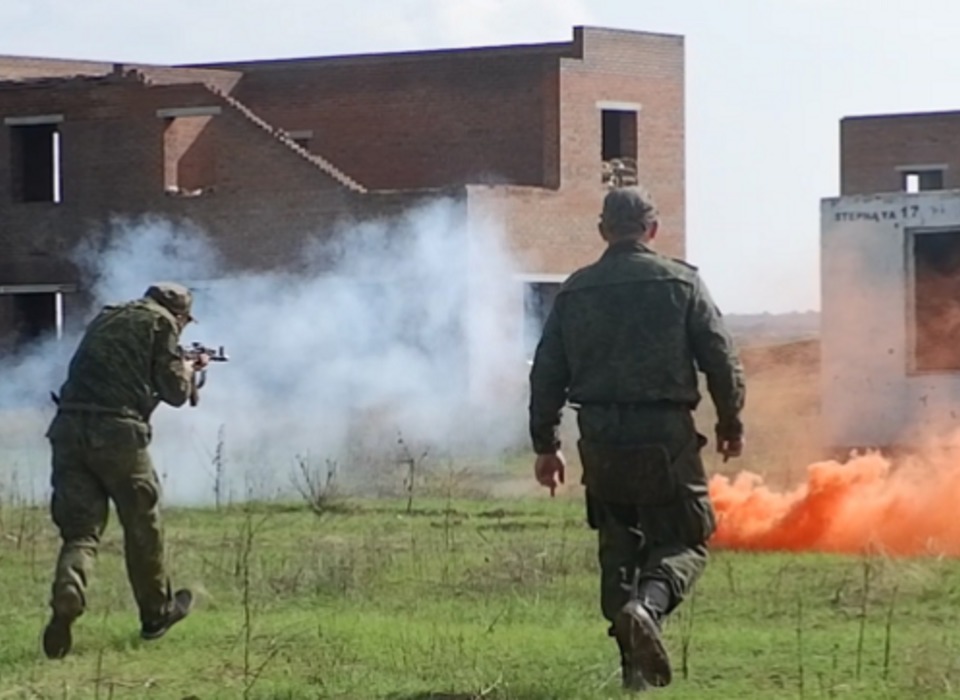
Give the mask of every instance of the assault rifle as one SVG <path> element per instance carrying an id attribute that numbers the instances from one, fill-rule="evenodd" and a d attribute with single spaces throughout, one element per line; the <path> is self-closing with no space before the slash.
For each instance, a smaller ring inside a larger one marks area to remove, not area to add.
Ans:
<path id="1" fill-rule="evenodd" d="M 201 355 L 206 354 L 211 362 L 226 362 L 230 359 L 226 354 L 222 345 L 217 348 L 207 347 L 198 342 L 194 342 L 187 348 L 181 347 L 180 350 L 184 359 L 193 362 L 198 361 Z M 199 389 L 205 385 L 206 381 L 206 367 L 194 371 L 191 379 L 191 383 L 189 399 L 191 406 L 197 406 L 199 399 Z"/>

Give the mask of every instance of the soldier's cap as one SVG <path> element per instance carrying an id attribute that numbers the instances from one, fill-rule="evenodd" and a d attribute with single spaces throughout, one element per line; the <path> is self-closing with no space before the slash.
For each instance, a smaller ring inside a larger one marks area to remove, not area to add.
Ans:
<path id="1" fill-rule="evenodd" d="M 173 313 L 184 316 L 190 321 L 197 321 L 191 314 L 193 298 L 192 294 L 188 288 L 180 284 L 172 282 L 159 282 L 150 285 L 144 294 L 146 298 L 152 299 Z"/>
<path id="2" fill-rule="evenodd" d="M 601 220 L 605 227 L 615 232 L 626 233 L 637 231 L 646 231 L 657 217 L 657 210 L 651 196 L 644 189 L 637 187 L 618 187 L 610 190 L 604 199 Z"/>

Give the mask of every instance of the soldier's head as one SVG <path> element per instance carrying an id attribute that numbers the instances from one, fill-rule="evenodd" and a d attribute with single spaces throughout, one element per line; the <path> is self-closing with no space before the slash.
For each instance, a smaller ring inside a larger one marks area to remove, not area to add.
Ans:
<path id="1" fill-rule="evenodd" d="M 630 239 L 646 243 L 655 238 L 658 228 L 658 211 L 652 198 L 646 190 L 637 186 L 612 188 L 605 197 L 598 227 L 601 235 L 608 243 L 614 243 L 621 240 Z"/>
<path id="2" fill-rule="evenodd" d="M 189 289 L 180 284 L 172 282 L 159 282 L 149 286 L 144 294 L 145 298 L 151 299 L 165 308 L 173 314 L 181 329 L 196 319 L 191 315 L 192 307 L 192 295 Z"/>

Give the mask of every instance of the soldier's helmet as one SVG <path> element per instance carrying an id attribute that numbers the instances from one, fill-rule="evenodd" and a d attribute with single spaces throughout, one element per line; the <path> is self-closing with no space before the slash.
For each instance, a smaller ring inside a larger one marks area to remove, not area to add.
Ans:
<path id="1" fill-rule="evenodd" d="M 184 316 L 190 321 L 197 320 L 191 315 L 193 298 L 189 289 L 180 284 L 172 282 L 159 282 L 150 285 L 144 294 L 146 298 L 152 299 L 173 313 Z"/>

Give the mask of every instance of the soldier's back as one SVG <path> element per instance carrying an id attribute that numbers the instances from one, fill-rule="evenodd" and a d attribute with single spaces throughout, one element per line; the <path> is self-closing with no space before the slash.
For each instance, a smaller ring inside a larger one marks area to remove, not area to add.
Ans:
<path id="1" fill-rule="evenodd" d="M 153 399 L 151 360 L 155 335 L 162 317 L 149 302 L 137 301 L 121 305 L 105 307 L 89 325 L 69 365 L 68 376 L 60 392 L 61 403 L 90 405 L 110 409 L 129 409 L 146 417 L 152 409 Z"/>
<path id="2" fill-rule="evenodd" d="M 645 403 L 663 401 L 694 405 L 699 400 L 693 356 L 685 320 L 697 283 L 697 272 L 693 267 L 660 255 L 637 243 L 612 245 L 601 259 L 571 276 L 558 296 L 557 304 L 565 350 L 571 373 L 570 398 L 573 403 Z"/>

